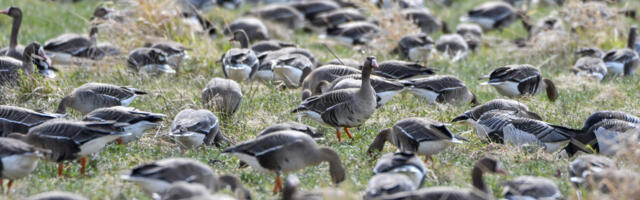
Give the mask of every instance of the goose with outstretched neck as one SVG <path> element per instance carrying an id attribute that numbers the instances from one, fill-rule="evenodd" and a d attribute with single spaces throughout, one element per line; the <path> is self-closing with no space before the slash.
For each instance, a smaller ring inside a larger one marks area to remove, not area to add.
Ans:
<path id="1" fill-rule="evenodd" d="M 259 61 L 254 51 L 250 49 L 249 38 L 246 32 L 242 30 L 238 30 L 233 33 L 233 37 L 228 41 L 237 41 L 241 44 L 241 48 L 233 48 L 224 53 L 221 58 L 222 62 L 223 70 L 225 77 L 239 82 L 252 79 L 259 65 Z"/>
<path id="2" fill-rule="evenodd" d="M 56 70 L 51 64 L 51 60 L 46 56 L 45 52 L 38 42 L 34 42 L 27 45 L 24 49 L 23 56 L 22 60 L 18 60 L 12 57 L 8 56 L 0 56 L 0 85 L 8 83 L 14 83 L 19 79 L 20 75 L 20 71 L 26 74 L 32 74 L 35 70 L 33 66 L 35 64 L 36 67 L 39 74 L 45 77 L 54 78 L 56 75 L 57 68 Z"/>
<path id="3" fill-rule="evenodd" d="M 373 69 L 378 67 L 375 56 L 368 56 L 365 61 L 361 77 L 361 84 L 359 88 L 352 88 L 333 91 L 316 96 L 312 96 L 304 100 L 296 109 L 291 112 L 296 113 L 302 113 L 300 115 L 309 117 L 319 122 L 335 128 L 338 141 L 341 141 L 341 135 L 340 128 L 342 127 L 349 137 L 353 138 L 348 128 L 353 127 L 357 127 L 363 124 L 376 110 L 377 102 L 376 93 L 371 84 L 370 79 Z"/>
<path id="4" fill-rule="evenodd" d="M 13 18 L 12 28 L 11 31 L 9 47 L 4 49 L 0 50 L 0 55 L 5 55 L 19 60 L 23 60 L 23 51 L 24 47 L 18 45 L 18 35 L 22 20 L 22 12 L 20 8 L 12 6 L 4 10 L 0 11 L 0 13 L 7 15 Z"/>

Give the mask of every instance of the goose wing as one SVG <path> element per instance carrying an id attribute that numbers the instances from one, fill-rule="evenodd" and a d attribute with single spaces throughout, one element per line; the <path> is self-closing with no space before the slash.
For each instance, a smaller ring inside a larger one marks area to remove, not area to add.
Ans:
<path id="1" fill-rule="evenodd" d="M 91 112 L 84 117 L 83 121 L 108 121 L 110 120 L 132 124 L 142 121 L 157 122 L 161 121 L 165 115 L 147 112 L 141 111 L 134 108 L 119 106 L 115 106 L 113 107 L 103 108 L 97 109 Z"/>
<path id="2" fill-rule="evenodd" d="M 254 157 L 258 157 L 277 150 L 285 148 L 290 145 L 303 142 L 302 136 L 307 136 L 303 134 L 290 134 L 293 132 L 283 131 L 277 133 L 264 135 L 252 140 L 244 142 L 228 148 L 223 151 L 223 153 L 241 153 L 249 155 Z"/>
<path id="3" fill-rule="evenodd" d="M 397 61 L 387 61 L 380 64 L 378 69 L 373 70 L 373 74 L 387 78 L 396 79 L 403 79 L 408 78 L 413 76 L 424 75 L 431 75 L 435 73 L 435 71 L 433 68 L 429 68 L 416 63 L 405 62 Z"/>
<path id="4" fill-rule="evenodd" d="M 469 17 L 478 18 L 491 18 L 496 20 L 497 21 L 501 19 L 503 19 L 509 16 L 513 13 L 513 9 L 508 5 L 504 3 L 500 2 L 499 3 L 493 2 L 488 2 L 490 3 L 485 3 L 479 6 L 468 12 Z"/>
<path id="5" fill-rule="evenodd" d="M 189 131 L 197 132 L 203 134 L 208 135 L 211 129 L 217 126 L 219 122 L 217 118 L 214 114 L 209 111 L 203 110 L 184 110 L 179 113 L 172 124 L 171 127 L 172 132 L 179 131 L 179 129 L 183 128 Z"/>
<path id="6" fill-rule="evenodd" d="M 534 135 L 540 142 L 547 143 L 558 142 L 563 141 L 570 140 L 575 133 L 573 130 L 559 126 L 551 125 L 541 121 L 524 118 L 516 118 L 518 119 L 513 119 L 511 123 L 515 129 Z"/>
<path id="7" fill-rule="evenodd" d="M 592 126 L 599 122 L 603 121 L 607 119 L 616 119 L 625 121 L 638 124 L 639 122 L 640 124 L 640 118 L 631 114 L 619 111 L 597 111 L 588 117 L 583 126 L 583 130 L 587 130 Z"/>
<path id="8" fill-rule="evenodd" d="M 394 132 L 397 131 L 412 141 L 417 143 L 425 141 L 450 140 L 453 138 L 453 134 L 448 130 L 444 124 L 440 123 L 430 120 L 418 118 L 409 118 L 399 122 L 394 125 Z"/>
<path id="9" fill-rule="evenodd" d="M 630 49 L 624 48 L 626 49 L 622 49 L 612 50 L 608 51 L 603 58 L 604 63 L 605 62 L 613 62 L 626 63 L 630 62 L 634 60 L 638 60 L 639 58 L 638 54 L 634 51 Z"/>
<path id="10" fill-rule="evenodd" d="M 310 97 L 303 101 L 297 110 L 301 109 L 305 110 L 309 110 L 318 113 L 323 113 L 330 108 L 335 106 L 341 103 L 346 102 L 351 100 L 353 95 L 357 89 L 345 89 L 343 90 L 339 90 L 333 91 L 323 94 Z"/>
<path id="11" fill-rule="evenodd" d="M 48 51 L 68 53 L 68 54 L 75 55 L 81 53 L 92 45 L 90 38 L 88 36 L 76 34 L 64 34 L 56 38 L 50 40 L 46 42 L 43 48 Z"/>
<path id="12" fill-rule="evenodd" d="M 27 133 L 29 128 L 40 124 L 45 122 L 45 121 L 59 117 L 59 115 L 50 114 L 38 112 L 31 110 L 23 108 L 10 106 L 0 106 L 0 120 L 2 123 L 6 123 L 10 124 L 12 131 L 23 133 Z"/>
<path id="13" fill-rule="evenodd" d="M 434 77 L 430 77 L 422 79 L 412 80 L 411 83 L 412 81 L 414 87 L 419 88 L 430 90 L 439 93 L 441 93 L 447 90 L 452 90 L 460 88 L 464 88 L 466 87 L 463 82 L 458 79 L 454 77 L 446 76 L 432 76 Z"/>

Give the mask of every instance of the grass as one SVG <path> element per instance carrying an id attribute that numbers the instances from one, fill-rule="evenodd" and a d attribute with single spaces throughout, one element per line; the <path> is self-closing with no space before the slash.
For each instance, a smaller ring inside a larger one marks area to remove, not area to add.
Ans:
<path id="1" fill-rule="evenodd" d="M 181 23 L 156 11 L 169 5 L 159 0 L 137 0 L 142 6 L 141 19 L 150 20 L 145 23 L 137 20 L 123 32 L 101 34 L 100 39 L 123 46 L 126 53 L 154 36 L 178 41 L 190 48 L 191 60 L 187 61 L 177 76 L 150 77 L 129 73 L 124 64 L 124 56 L 109 63 L 101 63 L 94 67 L 58 66 L 62 71 L 57 79 L 26 78 L 18 87 L 8 88 L 3 91 L 0 103 L 50 111 L 54 111 L 61 98 L 74 88 L 88 82 L 99 82 L 130 86 L 146 90 L 149 94 L 134 101 L 131 106 L 142 110 L 167 114 L 167 118 L 157 130 L 151 131 L 139 141 L 125 146 L 110 145 L 90 162 L 87 176 L 80 176 L 78 162 L 68 169 L 64 178 L 56 178 L 56 163 L 41 162 L 32 175 L 17 181 L 11 192 L 0 197 L 4 199 L 18 199 L 43 192 L 55 190 L 71 191 L 95 199 L 150 199 L 131 183 L 120 180 L 120 174 L 137 165 L 171 157 L 188 157 L 207 163 L 211 159 L 221 160 L 211 166 L 218 174 L 236 174 L 252 192 L 255 199 L 278 199 L 270 193 L 274 175 L 250 169 L 238 169 L 235 157 L 220 154 L 221 150 L 212 146 L 183 151 L 175 144 L 153 136 L 167 131 L 172 119 L 181 110 L 187 108 L 201 108 L 200 92 L 210 78 L 222 76 L 220 64 L 215 62 L 225 50 L 231 47 L 224 36 L 210 39 L 179 30 Z M 576 59 L 572 54 L 573 50 L 584 45 L 617 48 L 624 47 L 627 27 L 636 22 L 616 17 L 617 27 L 586 30 L 553 48 L 537 46 L 531 50 L 512 48 L 507 42 L 527 34 L 519 21 L 503 30 L 490 32 L 485 35 L 487 43 L 476 53 L 457 63 L 452 63 L 443 58 L 435 58 L 429 65 L 443 69 L 438 73 L 455 75 L 464 81 L 482 103 L 500 97 L 493 88 L 482 86 L 477 78 L 497 67 L 509 64 L 526 63 L 542 66 L 543 75 L 556 81 L 561 97 L 555 102 L 551 102 L 543 95 L 518 99 L 544 118 L 549 123 L 578 128 L 591 113 L 598 110 L 620 110 L 640 115 L 640 85 L 638 77 L 615 78 L 596 83 L 576 77 L 568 70 Z M 575 190 L 568 184 L 567 159 L 555 154 L 524 151 L 512 146 L 482 143 L 466 125 L 454 124 L 449 129 L 471 140 L 467 143 L 454 146 L 435 156 L 430 166 L 438 180 L 427 179 L 425 186 L 447 186 L 470 187 L 470 170 L 474 161 L 485 155 L 497 157 L 511 174 L 510 176 L 489 176 L 485 179 L 496 197 L 501 195 L 500 182 L 520 175 L 543 176 L 557 183 L 565 196 L 575 200 Z M 380 109 L 362 127 L 352 130 L 355 139 L 337 142 L 332 130 L 308 119 L 303 119 L 304 123 L 317 127 L 328 135 L 318 143 L 338 151 L 347 171 L 347 179 L 339 186 L 357 200 L 370 178 L 375 160 L 366 155 L 365 150 L 379 131 L 406 117 L 421 116 L 446 122 L 471 107 L 464 105 L 459 106 L 427 104 L 409 94 L 395 99 Z M 240 110 L 233 118 L 222 121 L 223 131 L 235 141 L 249 140 L 270 124 L 298 119 L 290 111 L 301 102 L 299 90 L 280 90 L 272 85 L 241 83 L 245 95 Z M 88 29 L 88 18 L 100 1 L 84 1 L 74 4 L 35 0 L 8 0 L 0 2 L 0 9 L 13 5 L 23 8 L 24 18 L 19 39 L 20 45 L 34 41 L 43 42 L 65 32 L 87 33 Z M 298 32 L 277 31 L 277 38 L 294 42 L 301 47 L 310 49 L 319 60 L 326 61 L 334 58 L 322 47 L 321 42 L 328 42 L 340 57 L 362 60 L 371 53 L 381 60 L 397 58 L 372 43 L 370 48 L 351 47 L 324 40 L 315 35 Z M 293 173 L 301 179 L 302 191 L 331 186 L 326 163 Z M 480 3 L 472 0 L 460 0 L 449 9 L 429 3 L 432 12 L 441 17 L 454 29 L 459 16 Z M 230 11 L 216 8 L 204 14 L 220 28 L 250 8 L 245 6 L 241 11 Z M 528 11 L 534 20 L 553 13 L 563 16 L 563 8 L 532 6 Z M 11 21 L 9 17 L 0 16 L 0 45 L 8 44 Z M 68 118 L 81 120 L 82 114 L 72 111 Z M 630 162 L 620 159 L 621 165 L 638 168 Z M 392 152 L 396 149 L 387 145 L 383 152 Z M 583 193 L 584 199 L 596 199 L 588 193 Z M 631 5 L 617 5 L 621 8 L 638 6 L 636 2 Z M 399 39 L 387 37 L 379 42 L 392 41 Z M 122 5 L 107 4 L 118 9 Z M 437 40 L 439 34 L 430 36 Z"/>

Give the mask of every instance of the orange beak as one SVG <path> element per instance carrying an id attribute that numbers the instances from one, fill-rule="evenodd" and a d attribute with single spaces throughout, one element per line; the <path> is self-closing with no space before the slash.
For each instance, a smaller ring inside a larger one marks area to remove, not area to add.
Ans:
<path id="1" fill-rule="evenodd" d="M 8 14 L 10 9 L 11 8 L 6 8 L 8 9 L 1 10 L 0 13 L 4 14 Z"/>

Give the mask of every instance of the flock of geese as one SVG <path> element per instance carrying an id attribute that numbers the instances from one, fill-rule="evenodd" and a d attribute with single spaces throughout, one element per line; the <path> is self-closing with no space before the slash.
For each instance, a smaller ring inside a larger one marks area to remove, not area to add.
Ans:
<path id="1" fill-rule="evenodd" d="M 297 47 L 294 43 L 272 39 L 263 21 L 279 24 L 285 28 L 313 33 L 354 45 L 367 44 L 383 32 L 378 21 L 367 18 L 356 2 L 314 0 L 276 4 L 269 0 L 264 0 L 265 6 L 258 7 L 225 26 L 222 33 L 240 46 L 227 50 L 220 58 L 224 77 L 213 78 L 202 91 L 203 109 L 186 109 L 179 112 L 172 121 L 168 134 L 181 148 L 190 149 L 205 145 L 226 146 L 221 153 L 233 155 L 246 166 L 276 175 L 273 193 L 282 193 L 282 199 L 318 199 L 318 193 L 296 191 L 299 180 L 294 175 L 282 180 L 282 175 L 324 162 L 328 162 L 331 181 L 336 185 L 344 181 L 347 176 L 340 157 L 333 148 L 318 145 L 314 139 L 323 136 L 307 125 L 296 122 L 287 122 L 270 126 L 253 139 L 234 144 L 221 129 L 221 119 L 233 116 L 241 104 L 243 96 L 239 83 L 255 81 L 279 83 L 282 88 L 300 88 L 303 101 L 292 111 L 335 129 L 337 140 L 342 141 L 344 132 L 351 140 L 354 134 L 348 128 L 359 127 L 382 106 L 401 93 L 407 92 L 430 103 L 460 105 L 473 104 L 473 108 L 452 119 L 451 123 L 466 123 L 473 127 L 480 139 L 492 143 L 512 144 L 516 148 L 540 148 L 549 153 L 564 152 L 571 157 L 581 151 L 588 154 L 578 156 L 570 165 L 570 182 L 606 193 L 612 189 L 640 182 L 640 174 L 620 168 L 606 156 L 614 156 L 636 142 L 631 134 L 640 127 L 640 118 L 621 111 L 597 111 L 587 118 L 582 128 L 576 129 L 548 123 L 522 103 L 514 100 L 496 99 L 481 104 L 463 81 L 452 75 L 437 75 L 438 69 L 422 65 L 437 51 L 456 61 L 482 47 L 483 32 L 505 28 L 520 18 L 529 32 L 528 38 L 544 35 L 548 31 L 557 29 L 559 19 L 546 19 L 534 24 L 526 14 L 507 2 L 488 0 L 460 17 L 463 22 L 451 34 L 445 23 L 416 0 L 372 1 L 382 9 L 399 6 L 403 15 L 422 30 L 420 34 L 409 34 L 401 38 L 392 52 L 404 59 L 379 61 L 372 55 L 363 60 L 337 59 L 323 63 L 315 58 L 309 50 Z M 63 176 L 65 163 L 80 160 L 80 175 L 85 173 L 87 157 L 99 154 L 104 147 L 113 143 L 124 145 L 137 142 L 147 130 L 155 128 L 167 118 L 165 114 L 142 111 L 128 106 L 138 96 L 148 94 L 140 89 L 103 83 L 86 83 L 62 98 L 55 113 L 1 104 L 0 170 L 2 179 L 8 179 L 7 190 L 11 188 L 14 181 L 29 175 L 41 160 L 58 163 L 58 176 Z M 421 188 L 427 178 L 426 162 L 452 144 L 464 144 L 468 139 L 455 135 L 447 128 L 449 124 L 424 117 L 412 117 L 398 121 L 391 127 L 381 130 L 366 151 L 373 156 L 388 143 L 396 147 L 398 152 L 385 154 L 378 158 L 371 178 L 364 192 L 364 199 L 494 199 L 493 195 L 482 179 L 484 173 L 508 174 L 497 159 L 488 157 L 477 160 L 471 172 L 473 188 L 435 187 Z M 100 6 L 94 12 L 88 35 L 68 33 L 49 40 L 44 45 L 34 42 L 22 47 L 17 41 L 23 14 L 19 7 L 10 7 L 0 12 L 13 19 L 9 45 L 0 52 L 0 82 L 6 87 L 13 87 L 25 75 L 55 78 L 58 71 L 51 63 L 66 63 L 70 58 L 101 59 L 122 54 L 120 47 L 109 43 L 98 43 L 97 38 L 101 23 L 127 23 L 128 14 Z M 251 199 L 251 191 L 234 175 L 218 175 L 206 164 L 187 158 L 167 158 L 135 167 L 121 177 L 136 184 L 149 195 L 158 199 Z M 629 76 L 634 74 L 639 64 L 640 42 L 635 42 L 636 26 L 630 28 L 627 48 L 604 51 L 596 47 L 581 48 L 573 71 L 579 76 L 601 80 L 606 77 Z M 527 64 L 511 64 L 497 68 L 482 78 L 500 94 L 510 98 L 535 95 L 545 92 L 550 102 L 560 98 L 553 81 L 544 77 L 537 67 Z M 176 73 L 184 59 L 189 59 L 187 48 L 174 41 L 149 42 L 127 54 L 126 64 L 132 71 L 154 75 Z M 504 183 L 506 199 L 562 199 L 563 195 L 554 182 L 542 177 L 520 176 Z M 178 2 L 187 5 L 181 16 L 185 21 L 194 20 L 203 35 L 212 36 L 221 33 L 200 12 L 217 5 L 230 9 L 238 8 L 244 1 L 234 0 L 186 0 Z M 78 195 L 62 192 L 49 192 L 33 196 L 28 199 L 86 199 Z M 82 120 L 66 119 L 69 108 L 86 115 Z M 235 197 L 214 193 L 230 187 Z M 428 34 L 439 31 L 446 33 L 435 41 Z M 597 1 L 584 4 L 608 5 Z"/>

